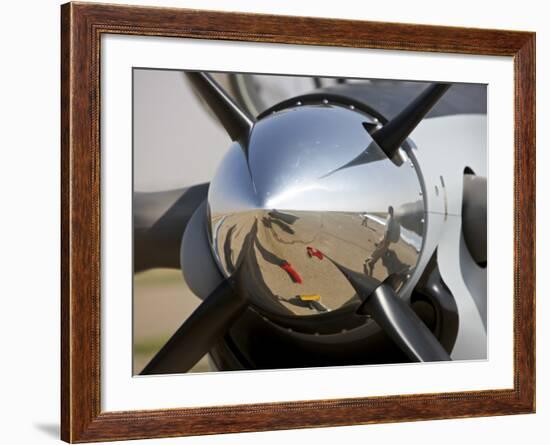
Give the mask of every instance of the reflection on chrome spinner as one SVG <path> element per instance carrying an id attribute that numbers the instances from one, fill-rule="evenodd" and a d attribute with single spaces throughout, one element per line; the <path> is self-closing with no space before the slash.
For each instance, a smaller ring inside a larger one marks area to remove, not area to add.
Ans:
<path id="1" fill-rule="evenodd" d="M 284 316 L 311 316 L 362 303 L 342 272 L 346 269 L 360 275 L 367 289 L 373 290 L 383 281 L 391 277 L 389 281 L 397 292 L 417 264 L 425 235 L 425 206 L 422 182 L 419 178 L 410 152 L 400 148 L 398 162 L 389 159 L 373 140 L 367 131 L 375 121 L 368 115 L 350 107 L 327 103 L 315 105 L 299 105 L 269 114 L 255 123 L 246 142 L 232 144 L 211 183 L 209 192 L 210 232 L 214 255 L 222 272 L 229 277 L 242 260 L 241 270 L 251 302 L 264 312 Z"/>

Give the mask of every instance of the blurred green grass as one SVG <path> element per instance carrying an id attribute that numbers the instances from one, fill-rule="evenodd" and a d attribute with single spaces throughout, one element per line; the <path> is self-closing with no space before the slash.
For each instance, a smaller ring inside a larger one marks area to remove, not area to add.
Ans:
<path id="1" fill-rule="evenodd" d="M 187 288 L 180 270 L 156 269 L 138 273 L 134 277 L 133 312 L 133 369 L 134 375 L 139 373 L 149 361 L 198 305 L 200 300 Z M 204 372 L 211 371 L 206 356 L 189 372 Z"/>

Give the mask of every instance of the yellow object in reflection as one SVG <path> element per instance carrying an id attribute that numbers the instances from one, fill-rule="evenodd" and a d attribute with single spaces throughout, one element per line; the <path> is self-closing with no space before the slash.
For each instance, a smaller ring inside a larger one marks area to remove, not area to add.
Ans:
<path id="1" fill-rule="evenodd" d="M 316 294 L 312 294 L 314 295 L 298 295 L 297 297 L 302 301 L 318 301 L 321 299 L 320 295 Z"/>

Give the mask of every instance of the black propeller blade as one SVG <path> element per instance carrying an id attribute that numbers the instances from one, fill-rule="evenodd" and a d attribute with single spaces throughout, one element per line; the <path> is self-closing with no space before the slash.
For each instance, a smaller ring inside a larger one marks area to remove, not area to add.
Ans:
<path id="1" fill-rule="evenodd" d="M 134 192 L 133 196 L 134 248 L 134 273 L 158 267 L 180 269 L 180 249 L 182 234 L 197 209 L 206 199 L 208 193 L 209 183 L 204 183 L 181 189 L 157 192 Z"/>
<path id="2" fill-rule="evenodd" d="M 397 296 L 394 290 L 388 285 L 383 283 L 368 297 L 360 309 L 361 313 L 370 314 L 373 318 L 384 331 L 412 361 L 420 362 L 441 361 L 450 361 L 450 357 L 437 339 L 407 303 Z"/>
<path id="3" fill-rule="evenodd" d="M 391 159 L 405 140 L 449 88 L 451 84 L 435 83 L 428 87 L 402 111 L 380 129 L 371 134 L 372 137 L 389 158 Z"/>
<path id="4" fill-rule="evenodd" d="M 247 307 L 247 301 L 241 292 L 235 291 L 234 281 L 230 278 L 223 281 L 198 307 L 140 373 L 142 375 L 181 373 L 187 372 L 222 338 L 233 323 Z"/>
<path id="5" fill-rule="evenodd" d="M 206 102 L 215 114 L 233 141 L 246 140 L 251 129 L 254 123 L 253 119 L 235 103 L 216 81 L 208 74 L 201 72 L 187 72 L 186 74 L 195 89 Z"/>
<path id="6" fill-rule="evenodd" d="M 402 300 L 388 284 L 382 282 L 372 293 L 367 289 L 372 289 L 373 281 L 369 276 L 352 271 L 334 261 L 325 255 L 342 272 L 364 303 L 358 308 L 358 313 L 371 315 L 381 328 L 410 359 L 417 362 L 438 361 L 450 361 L 450 357 L 438 340 L 407 303 Z"/>
<path id="7" fill-rule="evenodd" d="M 182 262 L 185 272 L 190 272 L 187 267 L 195 262 L 199 264 L 190 270 L 199 271 L 205 276 L 198 280 L 186 278 L 188 285 L 200 298 L 204 298 L 200 305 L 178 329 L 141 372 L 141 375 L 184 373 L 190 370 L 228 331 L 232 325 L 248 306 L 247 293 L 239 286 L 240 278 L 246 274 L 246 260 L 253 246 L 257 231 L 256 223 L 246 237 L 238 257 L 232 275 L 228 278 L 223 279 L 209 254 L 211 262 L 207 262 L 206 253 L 210 251 L 205 229 L 207 201 L 197 208 L 186 229 L 182 246 Z M 219 284 L 211 291 L 211 283 L 204 282 L 205 277 Z"/>

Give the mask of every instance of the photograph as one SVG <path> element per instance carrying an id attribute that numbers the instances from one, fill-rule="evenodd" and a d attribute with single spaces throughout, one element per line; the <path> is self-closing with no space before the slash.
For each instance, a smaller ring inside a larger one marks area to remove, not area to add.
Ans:
<path id="1" fill-rule="evenodd" d="M 422 80 L 315 77 L 262 73 L 212 72 L 133 67 L 132 73 L 133 194 L 132 198 L 133 296 L 133 376 L 147 375 L 378 365 L 487 359 L 487 84 Z"/>

